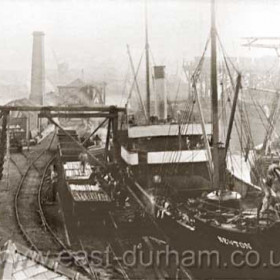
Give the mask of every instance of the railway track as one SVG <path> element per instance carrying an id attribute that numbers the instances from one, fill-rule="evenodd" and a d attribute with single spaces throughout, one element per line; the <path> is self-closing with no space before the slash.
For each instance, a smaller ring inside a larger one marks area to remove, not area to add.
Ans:
<path id="1" fill-rule="evenodd" d="M 69 249 L 67 247 L 62 240 L 54 230 L 53 230 L 48 221 L 42 203 L 42 191 L 45 181 L 44 179 L 47 177 L 47 173 L 49 169 L 50 166 L 55 159 L 55 157 L 52 157 L 47 164 L 44 170 L 40 184 L 38 191 L 37 197 L 37 201 L 39 209 L 38 210 L 41 221 L 41 223 L 45 231 L 47 231 L 55 242 L 56 242 L 59 247 L 60 245 L 60 249 L 67 250 Z"/>
<path id="2" fill-rule="evenodd" d="M 42 188 L 47 170 L 48 169 L 51 155 L 49 151 L 51 147 L 52 141 L 51 141 L 49 146 L 42 151 L 36 154 L 35 158 L 32 158 L 30 163 L 24 172 L 12 158 L 13 163 L 17 166 L 17 168 L 22 177 L 20 182 L 17 188 L 14 200 L 14 204 L 16 219 L 18 225 L 21 232 L 31 249 L 48 254 L 58 253 L 61 249 L 46 232 L 43 221 L 44 215 L 42 211 L 41 202 L 38 198 Z M 43 172 L 42 170 L 42 166 L 46 166 Z"/>

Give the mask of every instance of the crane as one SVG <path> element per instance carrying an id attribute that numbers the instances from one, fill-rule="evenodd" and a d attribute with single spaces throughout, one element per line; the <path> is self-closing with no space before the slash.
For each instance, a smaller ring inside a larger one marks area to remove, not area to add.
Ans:
<path id="1" fill-rule="evenodd" d="M 52 49 L 53 56 L 56 64 L 57 69 L 58 81 L 58 85 L 61 81 L 61 80 L 63 77 L 68 71 L 68 65 L 67 63 L 62 61 L 62 62 L 59 60 L 54 49 Z"/>
<path id="2" fill-rule="evenodd" d="M 280 45 L 280 37 L 244 37 L 241 39 L 247 40 L 247 43 L 241 45 L 243 46 L 251 48 L 251 47 L 262 48 L 273 49 L 275 50 L 278 57 L 280 57 L 280 51 L 279 53 Z M 274 44 L 268 43 L 259 43 L 257 42 L 264 41 L 266 40 L 275 41 L 275 43 Z"/>

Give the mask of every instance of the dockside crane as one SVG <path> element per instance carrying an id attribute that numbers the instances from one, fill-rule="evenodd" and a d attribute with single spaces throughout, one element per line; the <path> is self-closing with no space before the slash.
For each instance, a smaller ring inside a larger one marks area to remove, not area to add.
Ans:
<path id="1" fill-rule="evenodd" d="M 274 49 L 275 50 L 278 57 L 280 57 L 280 51 L 279 53 L 280 47 L 280 37 L 243 37 L 242 39 L 246 40 L 248 42 L 243 44 L 242 45 L 242 46 L 251 48 L 252 47 L 257 48 L 261 48 Z M 264 41 L 272 41 L 276 42 L 272 44 L 270 43 L 264 43 Z"/>

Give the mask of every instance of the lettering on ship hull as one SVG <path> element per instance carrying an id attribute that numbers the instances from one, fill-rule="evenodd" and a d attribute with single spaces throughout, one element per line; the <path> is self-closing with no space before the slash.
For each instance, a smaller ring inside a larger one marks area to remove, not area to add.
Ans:
<path id="1" fill-rule="evenodd" d="M 250 243 L 246 242 L 242 242 L 229 239 L 224 237 L 218 236 L 217 237 L 220 243 L 238 248 L 250 250 L 252 250 L 252 247 Z"/>

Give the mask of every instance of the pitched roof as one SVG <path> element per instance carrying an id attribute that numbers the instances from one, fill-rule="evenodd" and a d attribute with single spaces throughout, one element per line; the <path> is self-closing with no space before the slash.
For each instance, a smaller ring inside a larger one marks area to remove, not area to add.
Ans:
<path id="1" fill-rule="evenodd" d="M 19 99 L 13 100 L 9 102 L 6 104 L 4 105 L 7 106 L 22 106 L 20 105 L 24 106 L 22 105 L 29 106 L 35 106 L 36 104 L 30 100 L 26 98 L 23 98 Z"/>
<path id="2" fill-rule="evenodd" d="M 67 268 L 56 261 L 49 258 L 43 256 L 33 251 L 28 248 L 16 243 L 9 240 L 5 244 L 0 253 L 0 279 L 23 280 L 27 279 L 36 280 L 46 280 L 50 279 L 55 280 L 73 279 L 82 280 L 88 280 L 88 278 L 71 269 Z"/>
<path id="3" fill-rule="evenodd" d="M 35 106 L 37 105 L 30 100 L 26 98 L 21 98 L 23 99 L 19 99 L 13 100 L 11 101 L 4 105 L 7 106 Z M 11 111 L 10 114 L 11 117 L 28 117 L 30 115 L 36 115 L 36 112 L 30 111 L 27 112 L 23 111 Z"/>

